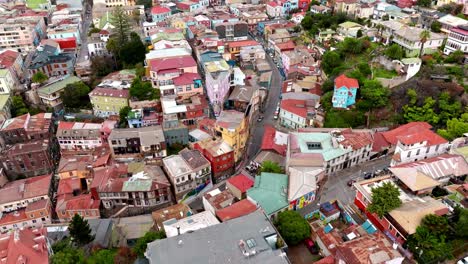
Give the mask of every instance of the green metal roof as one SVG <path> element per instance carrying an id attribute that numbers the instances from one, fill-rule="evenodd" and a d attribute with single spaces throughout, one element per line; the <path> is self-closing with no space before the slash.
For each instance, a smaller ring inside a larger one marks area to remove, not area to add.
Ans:
<path id="1" fill-rule="evenodd" d="M 46 4 L 49 2 L 46 0 L 26 0 L 26 4 L 29 8 L 33 9 L 37 9 L 40 8 L 40 5 Z"/>
<path id="2" fill-rule="evenodd" d="M 284 174 L 268 173 L 262 172 L 261 175 L 256 177 L 254 186 L 247 191 L 247 195 L 258 203 L 268 215 L 272 214 L 288 206 L 287 196 L 288 182 L 288 176 Z"/>
<path id="3" fill-rule="evenodd" d="M 328 161 L 343 155 L 352 151 L 349 149 L 344 149 L 338 146 L 333 147 L 332 142 L 332 136 L 327 133 L 298 133 L 296 134 L 298 141 L 298 143 L 302 153 L 313 153 L 322 154 L 324 161 Z M 315 143 L 321 143 L 321 149 L 309 149 L 307 145 L 308 142 Z"/>
<path id="4" fill-rule="evenodd" d="M 340 24 L 339 23 L 339 27 L 342 27 L 348 29 L 348 28 L 359 27 L 363 27 L 359 24 L 354 22 L 348 21 L 345 22 Z"/>
<path id="5" fill-rule="evenodd" d="M 6 76 L 9 70 L 7 69 L 0 69 L 0 77 L 2 77 Z"/>
<path id="6" fill-rule="evenodd" d="M 150 191 L 152 183 L 152 180 L 129 180 L 125 182 L 124 182 L 123 186 L 122 191 L 127 192 L 147 191 Z"/>
<path id="7" fill-rule="evenodd" d="M 0 110 L 4 108 L 10 97 L 10 94 L 1 94 L 0 97 Z"/>
<path id="8" fill-rule="evenodd" d="M 75 76 L 71 76 L 64 78 L 64 79 L 51 84 L 44 87 L 38 89 L 38 93 L 40 94 L 49 95 L 59 91 L 63 89 L 69 84 L 82 81 L 81 80 L 81 79 Z"/>
<path id="9" fill-rule="evenodd" d="M 464 157 L 465 159 L 468 158 L 468 146 L 463 147 L 453 150 Z"/>

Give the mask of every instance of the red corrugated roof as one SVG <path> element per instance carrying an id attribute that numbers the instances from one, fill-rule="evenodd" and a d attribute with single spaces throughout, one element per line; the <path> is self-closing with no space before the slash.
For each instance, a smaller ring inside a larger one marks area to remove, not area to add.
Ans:
<path id="1" fill-rule="evenodd" d="M 457 28 L 459 27 L 455 28 L 455 27 L 450 30 L 452 31 L 466 36 L 467 34 L 468 36 L 468 31 L 461 28 Z"/>
<path id="2" fill-rule="evenodd" d="M 176 85 L 186 85 L 193 84 L 194 82 L 194 80 L 200 80 L 201 78 L 199 74 L 197 73 L 183 73 L 183 74 L 177 77 L 172 79 L 175 86 Z"/>
<path id="3" fill-rule="evenodd" d="M 272 7 L 276 7 L 279 5 L 274 1 L 272 1 L 267 4 Z"/>
<path id="4" fill-rule="evenodd" d="M 237 174 L 239 175 L 234 176 L 229 179 L 228 178 L 228 182 L 239 190 L 243 193 L 245 192 L 249 189 L 254 185 L 254 181 L 248 177 L 242 174 Z"/>
<path id="5" fill-rule="evenodd" d="M 344 87 L 349 88 L 347 89 L 355 88 L 359 88 L 358 80 L 353 78 L 350 78 L 342 74 L 335 79 L 335 87 L 339 88 Z"/>
<path id="6" fill-rule="evenodd" d="M 172 11 L 169 8 L 160 6 L 153 6 L 151 9 L 151 14 L 159 14 L 168 13 Z"/>
<path id="7" fill-rule="evenodd" d="M 272 150 L 276 151 L 279 155 L 285 156 L 286 154 L 287 145 L 279 145 L 275 143 L 275 138 L 276 130 L 273 126 L 268 125 L 264 127 L 264 132 L 261 149 L 264 150 Z"/>
<path id="8" fill-rule="evenodd" d="M 12 66 L 20 54 L 20 53 L 10 50 L 6 50 L 0 54 L 0 65 L 1 65 L 7 68 Z"/>
<path id="9" fill-rule="evenodd" d="M 256 205 L 246 199 L 244 199 L 230 206 L 216 211 L 216 215 L 222 222 L 240 217 L 249 214 L 253 212 L 257 209 Z"/>
<path id="10" fill-rule="evenodd" d="M 423 130 L 418 133 L 412 134 L 397 136 L 397 139 L 402 143 L 406 145 L 409 145 L 427 141 L 429 145 L 437 145 L 449 142 L 434 132 L 430 130 Z"/>
<path id="11" fill-rule="evenodd" d="M 95 88 L 95 89 L 91 91 L 89 95 L 92 96 L 102 96 L 111 97 L 128 98 L 129 94 L 129 91 L 127 90 L 123 90 L 108 88 Z"/>
<path id="12" fill-rule="evenodd" d="M 255 46 L 260 44 L 257 41 L 253 40 L 244 40 L 242 41 L 238 41 L 228 42 L 228 47 L 231 48 L 242 47 L 251 46 Z"/>
<path id="13" fill-rule="evenodd" d="M 174 57 L 170 58 L 156 59 L 150 60 L 150 63 L 151 71 L 160 72 L 158 71 L 177 68 L 182 68 L 198 66 L 192 56 L 183 56 L 181 57 Z"/>
<path id="14" fill-rule="evenodd" d="M 277 43 L 276 45 L 281 51 L 285 51 L 294 49 L 296 47 L 295 43 L 291 40 L 286 42 L 281 43 Z"/>
<path id="15" fill-rule="evenodd" d="M 289 99 L 285 99 L 281 100 L 281 109 L 283 109 L 289 112 L 302 117 L 305 118 L 307 117 L 307 113 L 306 102 L 305 100 Z"/>
<path id="16" fill-rule="evenodd" d="M 104 29 L 100 31 L 99 34 L 102 35 L 110 35 L 110 32 L 106 30 L 105 31 Z"/>
<path id="17" fill-rule="evenodd" d="M 434 132 L 430 130 L 432 126 L 426 122 L 412 122 L 401 126 L 390 131 L 384 132 L 382 133 L 386 141 L 392 144 L 392 145 L 396 145 L 399 140 L 405 144 L 412 144 L 424 141 L 428 141 L 428 145 L 436 145 L 441 144 L 449 142 Z"/>

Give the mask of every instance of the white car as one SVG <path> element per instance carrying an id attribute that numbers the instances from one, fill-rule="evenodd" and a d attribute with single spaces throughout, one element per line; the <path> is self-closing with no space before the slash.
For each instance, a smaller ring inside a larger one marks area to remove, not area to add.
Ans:
<path id="1" fill-rule="evenodd" d="M 457 264 L 468 264 L 468 256 L 464 258 L 457 261 Z"/>

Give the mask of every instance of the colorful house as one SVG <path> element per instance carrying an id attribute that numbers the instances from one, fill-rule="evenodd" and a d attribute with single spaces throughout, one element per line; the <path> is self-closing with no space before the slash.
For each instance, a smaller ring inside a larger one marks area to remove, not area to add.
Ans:
<path id="1" fill-rule="evenodd" d="M 358 81 L 355 79 L 347 77 L 343 74 L 335 79 L 334 93 L 332 99 L 333 107 L 338 108 L 346 108 L 355 104 L 356 94 L 359 87 Z"/>
<path id="2" fill-rule="evenodd" d="M 89 93 L 90 100 L 93 107 L 93 111 L 96 116 L 105 117 L 112 115 L 119 115 L 119 111 L 124 107 L 129 105 L 128 104 L 129 90 L 121 90 L 109 88 L 96 88 Z"/>
<path id="3" fill-rule="evenodd" d="M 232 147 L 223 140 L 219 139 L 213 140 L 211 138 L 206 140 L 198 142 L 194 144 L 194 149 L 198 149 L 203 154 L 205 158 L 209 160 L 211 164 L 213 180 L 216 183 L 221 181 L 227 178 L 233 174 L 235 169 L 234 156 L 234 151 Z"/>
<path id="4" fill-rule="evenodd" d="M 287 189 L 288 187 L 288 176 L 284 174 L 270 173 L 262 172 L 260 176 L 255 177 L 255 182 L 254 186 L 247 191 L 247 199 L 254 203 L 262 208 L 267 216 L 272 219 L 276 218 L 277 214 L 288 209 Z"/>
<path id="5" fill-rule="evenodd" d="M 171 14 L 171 10 L 169 8 L 160 6 L 153 6 L 151 9 L 151 14 L 153 23 L 154 22 L 161 22 L 165 20 Z"/>
<path id="6" fill-rule="evenodd" d="M 302 208 L 314 201 L 316 197 L 317 183 L 319 179 L 324 173 L 324 169 L 320 167 L 309 167 L 305 168 L 297 167 L 289 167 L 289 181 L 288 194 L 289 210 L 297 210 Z"/>
<path id="7" fill-rule="evenodd" d="M 249 136 L 249 131 L 247 119 L 245 118 L 244 113 L 233 110 L 227 111 L 222 111 L 218 117 L 215 126 L 216 134 L 220 136 L 227 143 L 234 149 L 234 153 L 235 161 L 237 162 L 241 159 L 245 149 L 248 136 Z"/>

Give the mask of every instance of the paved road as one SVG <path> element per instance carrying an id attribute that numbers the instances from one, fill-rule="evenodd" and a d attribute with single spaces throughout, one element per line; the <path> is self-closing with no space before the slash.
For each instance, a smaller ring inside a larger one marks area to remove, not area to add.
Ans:
<path id="1" fill-rule="evenodd" d="M 86 56 L 88 56 L 88 45 L 87 47 L 88 41 L 88 33 L 90 25 L 92 21 L 92 14 L 86 14 L 86 10 L 91 10 L 92 8 L 89 4 L 85 3 L 85 10 L 82 28 L 81 37 L 81 46 L 78 55 L 77 59 L 77 63 L 81 62 L 86 60 Z"/>
<path id="2" fill-rule="evenodd" d="M 267 101 L 265 105 L 263 114 L 264 118 L 262 122 L 257 122 L 255 117 L 254 122 L 251 126 L 251 132 L 247 148 L 247 153 L 248 157 L 247 160 L 252 160 L 260 150 L 264 132 L 264 125 L 268 124 L 273 125 L 278 121 L 273 119 L 274 113 L 278 104 L 281 91 L 282 83 L 282 77 L 277 68 L 271 57 L 267 55 L 267 60 L 270 65 L 272 69 L 272 77 L 269 91 Z"/>
<path id="3" fill-rule="evenodd" d="M 363 172 L 370 172 L 381 169 L 385 167 L 389 166 L 391 157 L 389 156 L 387 157 L 371 161 L 339 172 L 328 176 L 328 179 L 323 188 L 321 192 L 319 202 L 322 203 L 332 200 L 337 199 L 341 201 L 345 205 L 352 204 L 355 196 L 355 188 L 347 186 L 347 182 L 352 179 L 357 180 L 361 179 Z"/>

